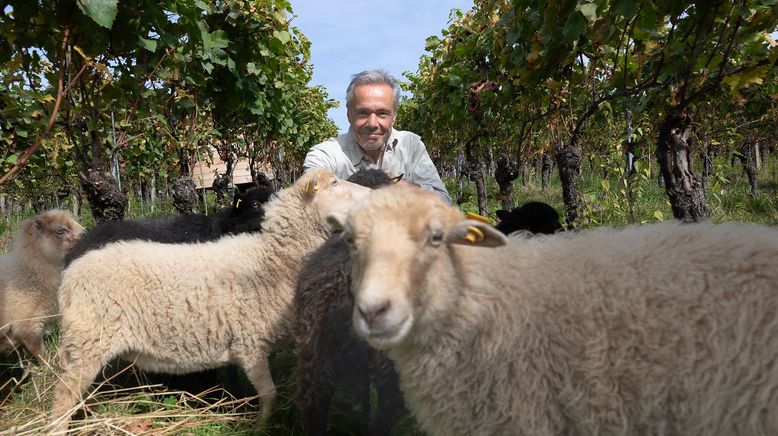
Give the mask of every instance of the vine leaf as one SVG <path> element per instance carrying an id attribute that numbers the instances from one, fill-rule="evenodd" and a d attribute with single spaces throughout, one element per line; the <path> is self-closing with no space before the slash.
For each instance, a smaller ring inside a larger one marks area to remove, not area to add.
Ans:
<path id="1" fill-rule="evenodd" d="M 82 12 L 89 17 L 99 25 L 108 29 L 110 29 L 112 26 L 117 14 L 117 10 L 118 0 L 78 0 L 78 5 Z"/>

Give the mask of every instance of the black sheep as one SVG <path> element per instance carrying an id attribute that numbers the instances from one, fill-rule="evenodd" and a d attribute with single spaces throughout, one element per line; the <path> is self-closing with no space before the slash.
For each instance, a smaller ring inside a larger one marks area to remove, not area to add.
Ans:
<path id="1" fill-rule="evenodd" d="M 235 197 L 231 207 L 220 210 L 212 217 L 201 215 L 185 215 L 102 222 L 86 233 L 69 251 L 65 259 L 65 267 L 88 251 L 98 249 L 112 242 L 138 239 L 164 243 L 190 243 L 214 240 L 224 235 L 261 231 L 261 224 L 264 217 L 263 205 L 269 200 L 273 192 L 268 186 L 262 186 L 249 189 L 243 194 Z M 161 384 L 172 390 L 184 390 L 196 394 L 221 384 L 232 396 L 240 398 L 256 394 L 238 367 L 233 365 L 223 368 L 182 375 L 156 374 L 137 374 L 134 378 L 131 371 L 119 372 L 127 366 L 123 361 L 117 360 L 109 363 L 109 369 L 103 375 L 108 384 L 126 387 L 136 384 Z"/>
<path id="2" fill-rule="evenodd" d="M 295 294 L 294 305 L 298 322 L 294 335 L 297 357 L 296 377 L 297 383 L 296 404 L 303 418 L 306 434 L 326 434 L 327 422 L 330 406 L 336 387 L 342 387 L 351 398 L 355 399 L 361 410 L 363 422 L 367 422 L 370 414 L 370 382 L 376 386 L 378 405 L 367 430 L 369 434 L 389 434 L 392 428 L 407 412 L 394 368 L 386 355 L 367 346 L 353 331 L 351 320 L 353 300 L 350 290 L 350 262 L 348 246 L 336 235 L 329 239 L 318 249 L 309 255 L 301 268 Z M 373 188 L 390 184 L 394 181 L 379 170 L 363 170 L 352 175 L 348 180 Z"/>
<path id="3" fill-rule="evenodd" d="M 496 214 L 500 222 L 494 227 L 506 235 L 519 230 L 525 230 L 535 234 L 552 234 L 563 230 L 560 221 L 559 215 L 555 209 L 549 205 L 545 203 L 537 201 L 531 201 L 509 211 L 503 210 L 497 210 Z"/>
<path id="4" fill-rule="evenodd" d="M 66 266 L 85 253 L 115 241 L 139 239 L 165 243 L 187 243 L 214 240 L 224 235 L 255 231 L 261 231 L 261 223 L 264 217 L 262 205 L 268 201 L 272 192 L 267 186 L 248 189 L 244 195 L 235 196 L 232 207 L 220 210 L 212 217 L 198 214 L 161 217 L 153 217 L 129 220 L 111 220 L 100 223 L 86 233 L 69 251 L 65 259 Z"/>

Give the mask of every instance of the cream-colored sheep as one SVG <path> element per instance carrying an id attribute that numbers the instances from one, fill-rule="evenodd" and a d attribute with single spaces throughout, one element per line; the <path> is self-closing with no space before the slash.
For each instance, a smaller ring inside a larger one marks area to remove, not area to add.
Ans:
<path id="1" fill-rule="evenodd" d="M 78 240 L 84 230 L 70 213 L 58 210 L 52 210 L 24 221 L 16 235 L 10 252 L 0 257 L 0 353 L 20 344 L 38 358 L 42 349 L 44 335 L 54 324 L 57 311 L 56 294 L 67 250 Z"/>
<path id="2" fill-rule="evenodd" d="M 352 246 L 355 329 L 375 347 L 386 349 L 396 365 L 407 402 L 424 429 L 433 435 L 778 435 L 778 229 L 750 224 L 686 224 L 668 223 L 555 235 L 538 239 L 506 238 L 487 225 L 464 218 L 461 213 L 420 190 L 397 186 L 377 191 L 359 203 L 347 216 L 333 215 L 329 222 L 344 229 L 343 237 Z"/>
<path id="3" fill-rule="evenodd" d="M 370 189 L 337 179 L 331 171 L 322 169 L 307 173 L 293 186 L 283 190 L 267 204 L 262 233 L 227 236 L 216 241 L 194 244 L 164 244 L 142 241 L 118 242 L 87 253 L 72 263 L 65 272 L 59 292 L 59 302 L 62 313 L 62 339 L 59 354 L 63 369 L 61 379 L 55 389 L 53 405 L 53 430 L 67 429 L 70 416 L 82 395 L 105 363 L 117 356 L 136 363 L 137 367 L 154 372 L 185 373 L 232 363 L 242 366 L 262 401 L 262 419 L 270 414 L 276 390 L 269 371 L 268 356 L 278 342 L 291 334 L 294 284 L 303 257 L 323 242 L 329 233 L 325 218 L 332 211 L 345 210 Z"/>

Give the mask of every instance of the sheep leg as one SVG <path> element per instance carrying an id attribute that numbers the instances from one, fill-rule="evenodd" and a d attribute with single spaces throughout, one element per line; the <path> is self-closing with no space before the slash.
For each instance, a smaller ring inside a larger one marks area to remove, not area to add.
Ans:
<path id="1" fill-rule="evenodd" d="M 262 425 L 271 414 L 272 406 L 276 396 L 276 388 L 271 375 L 269 362 L 266 356 L 258 361 L 249 365 L 244 364 L 244 369 L 247 376 L 257 392 L 260 398 L 262 405 L 261 414 L 259 420 Z"/>
<path id="2" fill-rule="evenodd" d="M 298 404 L 307 403 L 299 409 L 303 417 L 305 433 L 310 436 L 326 434 L 328 416 L 332 398 L 334 393 L 334 385 L 330 379 L 326 377 L 322 377 L 309 382 L 303 381 L 297 381 L 304 385 L 305 392 L 298 396 Z M 307 401 L 302 400 L 303 395 Z"/>
<path id="3" fill-rule="evenodd" d="M 46 364 L 45 360 L 42 355 L 43 348 L 45 347 L 43 345 L 42 330 L 40 334 L 33 332 L 31 332 L 20 337 L 19 340 L 24 346 L 35 358 L 41 366 L 45 366 Z"/>
<path id="4" fill-rule="evenodd" d="M 13 332 L 14 340 L 4 335 L 4 339 L 8 342 L 8 348 L 18 347 L 19 344 L 26 348 L 28 352 L 34 356 L 37 361 L 41 366 L 45 366 L 45 361 L 41 354 L 44 348 L 43 341 L 44 324 L 38 320 L 23 320 L 16 323 L 13 328 Z M 3 340 L 0 338 L 0 352 L 4 351 Z"/>
<path id="5" fill-rule="evenodd" d="M 63 363 L 63 371 L 55 388 L 54 393 L 51 421 L 52 431 L 54 433 L 66 432 L 69 426 L 70 419 L 82 397 L 101 370 L 103 364 L 98 360 L 87 360 L 81 359 L 68 361 L 65 359 L 60 359 Z"/>
<path id="6" fill-rule="evenodd" d="M 390 380 L 382 380 L 376 383 L 377 399 L 376 411 L 370 423 L 368 433 L 371 435 L 389 435 L 392 429 L 402 418 L 407 412 L 402 393 L 399 389 L 399 382 L 395 373 L 393 379 L 390 375 Z"/>
<path id="7" fill-rule="evenodd" d="M 11 340 L 7 335 L 6 332 L 0 332 L 0 354 L 3 354 L 8 351 L 14 348 L 14 344 Z"/>
<path id="8" fill-rule="evenodd" d="M 370 369 L 372 378 L 376 388 L 377 398 L 377 402 L 376 409 L 369 426 L 369 434 L 374 435 L 389 435 L 392 429 L 407 412 L 402 393 L 399 388 L 399 377 L 393 365 L 387 356 L 381 352 L 371 350 L 369 355 Z"/>

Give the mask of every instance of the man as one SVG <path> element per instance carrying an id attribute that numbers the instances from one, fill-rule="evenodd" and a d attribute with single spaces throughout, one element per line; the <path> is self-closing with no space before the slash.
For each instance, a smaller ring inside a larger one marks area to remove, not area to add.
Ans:
<path id="1" fill-rule="evenodd" d="M 447 204 L 451 204 L 452 200 L 446 189 L 419 136 L 411 132 L 394 130 L 393 126 L 396 116 L 400 93 L 400 87 L 394 78 L 383 70 L 367 70 L 355 75 L 348 87 L 346 99 L 347 115 L 350 126 L 348 132 L 314 146 L 307 153 L 304 163 L 304 170 L 323 166 L 332 170 L 341 178 L 345 179 L 358 170 L 366 168 L 380 168 L 393 176 L 402 176 L 402 181 L 413 184 L 421 188 L 438 194 Z"/>

